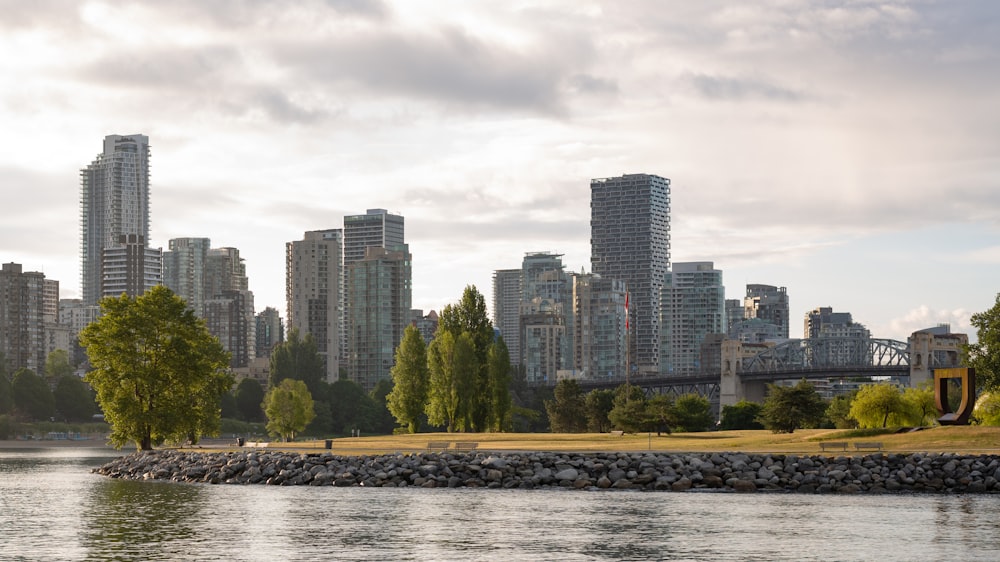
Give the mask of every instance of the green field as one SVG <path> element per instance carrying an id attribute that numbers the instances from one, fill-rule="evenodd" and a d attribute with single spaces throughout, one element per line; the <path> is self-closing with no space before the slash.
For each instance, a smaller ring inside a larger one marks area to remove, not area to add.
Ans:
<path id="1" fill-rule="evenodd" d="M 775 434 L 768 431 L 726 431 L 661 435 L 641 433 L 618 436 L 609 434 L 495 433 L 464 434 L 460 433 L 424 433 L 413 435 L 380 436 L 333 439 L 332 453 L 351 455 L 426 451 L 430 442 L 449 441 L 453 449 L 456 442 L 475 442 L 482 451 L 561 451 L 584 452 L 642 451 L 677 452 L 722 452 L 733 451 L 763 453 L 819 453 L 821 441 L 882 442 L 884 451 L 898 453 L 923 452 L 1000 453 L 1000 428 L 979 426 L 961 427 L 932 427 L 918 432 L 897 433 L 877 430 L 799 430 L 792 434 Z M 325 440 L 290 443 L 269 442 L 268 448 L 274 450 L 325 450 Z"/>

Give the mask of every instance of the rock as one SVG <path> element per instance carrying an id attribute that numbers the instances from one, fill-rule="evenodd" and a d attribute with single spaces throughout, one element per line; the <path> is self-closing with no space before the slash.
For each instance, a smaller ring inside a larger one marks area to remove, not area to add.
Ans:
<path id="1" fill-rule="evenodd" d="M 577 479 L 580 473 L 574 468 L 566 468 L 554 474 L 553 478 L 558 481 L 568 480 L 573 481 Z"/>
<path id="2" fill-rule="evenodd" d="M 754 492 L 758 489 L 755 483 L 749 480 L 738 479 L 733 482 L 732 487 L 734 491 L 741 492 Z"/>

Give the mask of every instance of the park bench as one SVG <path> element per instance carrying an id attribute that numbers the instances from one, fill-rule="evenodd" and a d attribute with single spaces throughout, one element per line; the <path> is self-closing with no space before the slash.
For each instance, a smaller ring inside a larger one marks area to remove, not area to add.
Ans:
<path id="1" fill-rule="evenodd" d="M 433 441 L 428 443 L 427 447 L 428 451 L 442 451 L 446 450 L 450 448 L 450 442 L 446 441 Z"/>
<path id="2" fill-rule="evenodd" d="M 881 451 L 884 445 L 880 442 L 855 442 L 854 445 L 856 451 L 867 450 L 872 450 Z"/>
<path id="3" fill-rule="evenodd" d="M 834 450 L 846 451 L 848 447 L 848 442 L 834 442 L 830 441 L 828 442 L 820 442 L 821 451 Z"/>
<path id="4" fill-rule="evenodd" d="M 478 446 L 478 442 L 456 442 L 455 447 L 456 451 L 471 452 L 469 451 L 475 450 Z"/>
<path id="5" fill-rule="evenodd" d="M 624 431 L 620 430 L 615 430 L 610 432 L 611 435 L 614 436 L 620 437 L 624 435 Z"/>

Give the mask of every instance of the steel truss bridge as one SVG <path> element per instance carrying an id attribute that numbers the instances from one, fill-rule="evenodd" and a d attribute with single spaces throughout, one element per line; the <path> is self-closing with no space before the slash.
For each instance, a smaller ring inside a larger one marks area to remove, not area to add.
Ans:
<path id="1" fill-rule="evenodd" d="M 910 351 L 908 343 L 890 339 L 831 337 L 787 341 L 754 355 L 738 359 L 736 373 L 743 382 L 767 383 L 781 380 L 822 379 L 853 377 L 910 377 Z M 696 393 L 717 404 L 719 400 L 722 371 L 694 375 L 674 376 L 632 377 L 628 382 L 644 389 L 648 396 L 667 393 L 679 396 L 688 393 Z M 583 389 L 615 388 L 626 382 L 624 377 L 577 381 Z M 933 365 L 949 366 L 948 357 L 935 354 L 928 358 Z M 721 370 L 725 370 L 727 360 L 723 357 Z"/>

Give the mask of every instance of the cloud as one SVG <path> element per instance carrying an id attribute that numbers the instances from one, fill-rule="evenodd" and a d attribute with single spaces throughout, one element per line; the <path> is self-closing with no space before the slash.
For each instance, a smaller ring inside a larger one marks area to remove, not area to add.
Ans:
<path id="1" fill-rule="evenodd" d="M 918 330 L 934 327 L 940 324 L 950 324 L 951 332 L 973 334 L 975 331 L 970 322 L 972 313 L 964 309 L 953 309 L 933 310 L 925 305 L 921 305 L 916 308 L 910 310 L 903 316 L 891 319 L 888 324 L 892 334 L 902 334 L 906 336 Z"/>
<path id="2" fill-rule="evenodd" d="M 691 85 L 698 94 L 711 100 L 741 101 L 748 100 L 766 100 L 784 102 L 799 102 L 808 98 L 802 93 L 789 88 L 782 87 L 765 80 L 750 78 L 711 75 L 698 73 L 688 73 L 682 78 Z"/>

